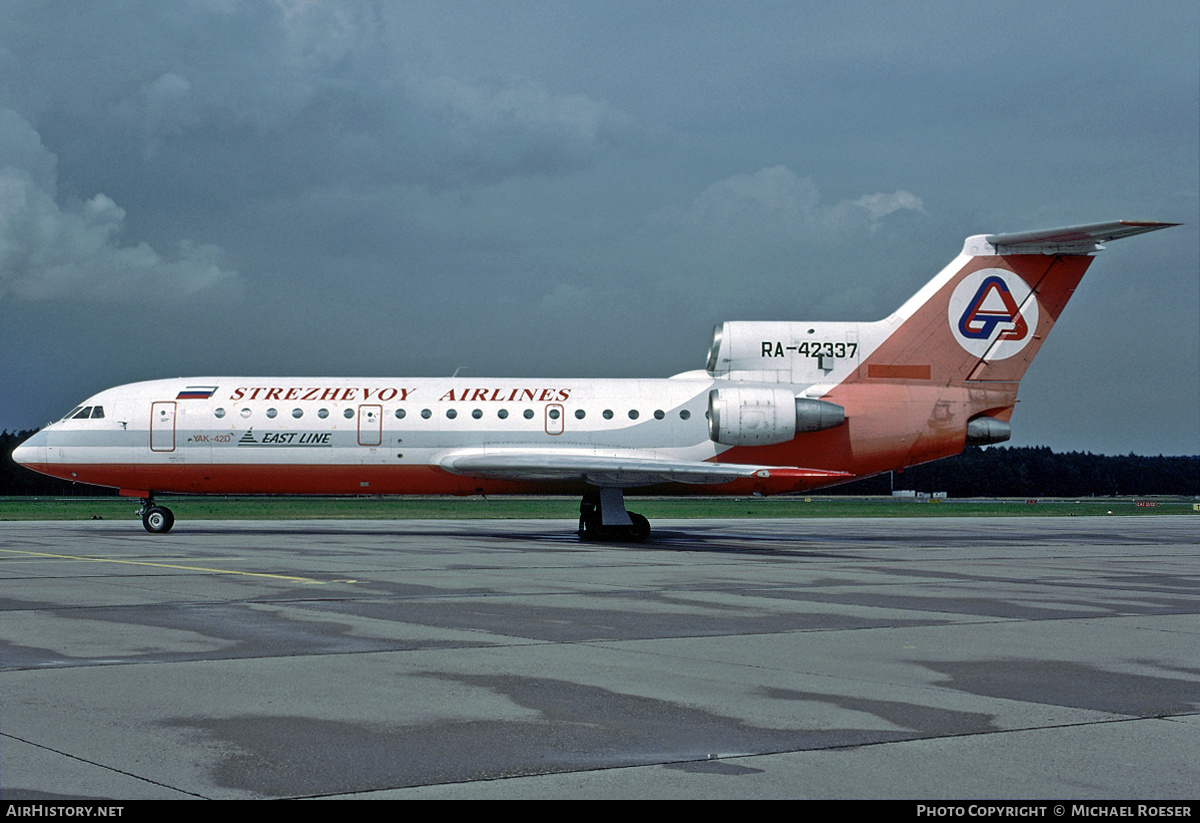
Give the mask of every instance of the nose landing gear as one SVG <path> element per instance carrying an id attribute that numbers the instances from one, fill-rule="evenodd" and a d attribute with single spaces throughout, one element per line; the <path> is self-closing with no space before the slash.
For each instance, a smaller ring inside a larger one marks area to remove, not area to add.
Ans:
<path id="1" fill-rule="evenodd" d="M 170 531 L 174 523 L 174 514 L 169 508 L 155 505 L 153 497 L 142 498 L 142 505 L 138 511 L 143 523 L 144 528 L 150 533 L 165 533 Z"/>

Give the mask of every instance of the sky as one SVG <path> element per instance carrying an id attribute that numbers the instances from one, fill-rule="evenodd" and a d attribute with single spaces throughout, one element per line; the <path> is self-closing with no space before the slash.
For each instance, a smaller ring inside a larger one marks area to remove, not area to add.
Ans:
<path id="1" fill-rule="evenodd" d="M 1099 255 L 1021 385 L 1011 444 L 1108 454 L 1200 454 L 1200 3 L 1182 2 L 671 2 L 667 0 L 490 2 L 29 2 L 0 0 L 0 429 L 32 429 L 60 416 L 90 394 L 123 382 L 188 375 L 660 377 L 703 367 L 713 325 L 724 320 L 880 320 L 959 253 L 965 236 L 1123 219 L 1173 221 L 1184 226 L 1116 242 Z"/>

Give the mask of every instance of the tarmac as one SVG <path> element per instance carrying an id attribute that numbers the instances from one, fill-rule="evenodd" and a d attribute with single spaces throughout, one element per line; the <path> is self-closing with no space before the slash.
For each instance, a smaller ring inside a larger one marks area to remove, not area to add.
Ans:
<path id="1" fill-rule="evenodd" d="M 1197 799 L 1200 746 L 1200 515 L 1131 517 L 912 518 L 658 521 L 649 544 L 581 544 L 572 521 L 180 521 L 169 535 L 148 535 L 138 521 L 0 522 L 0 799 L 17 800 L 180 798 L 590 798 Z"/>

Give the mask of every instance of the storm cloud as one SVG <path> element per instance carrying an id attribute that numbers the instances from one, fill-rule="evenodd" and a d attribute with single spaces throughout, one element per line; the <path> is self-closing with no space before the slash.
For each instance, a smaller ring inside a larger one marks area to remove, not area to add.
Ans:
<path id="1" fill-rule="evenodd" d="M 84 201 L 65 205 L 57 202 L 56 158 L 46 150 L 29 124 L 12 110 L 0 110 L 0 300 L 67 300 L 89 302 L 122 302 L 138 294 L 153 294 L 155 300 L 186 299 L 214 288 L 234 286 L 237 274 L 220 268 L 218 248 L 181 239 L 176 254 L 169 260 L 144 242 L 128 246 L 120 241 L 126 211 L 101 192 Z"/>

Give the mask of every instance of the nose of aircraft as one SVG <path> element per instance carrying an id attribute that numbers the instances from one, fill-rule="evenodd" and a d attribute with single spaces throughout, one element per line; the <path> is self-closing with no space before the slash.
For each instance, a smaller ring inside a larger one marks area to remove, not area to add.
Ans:
<path id="1" fill-rule="evenodd" d="M 28 467 L 32 464 L 45 464 L 47 435 L 43 431 L 39 431 L 21 444 L 12 452 L 14 462 Z"/>

